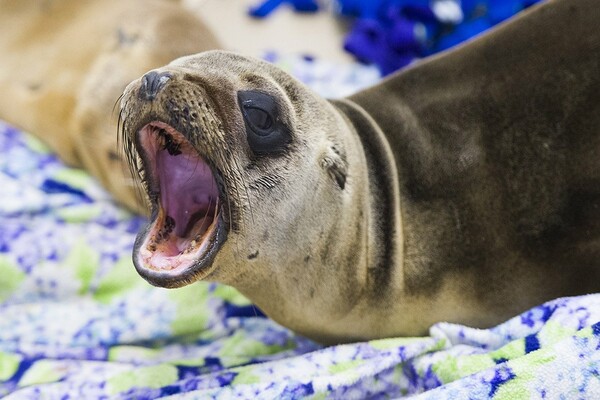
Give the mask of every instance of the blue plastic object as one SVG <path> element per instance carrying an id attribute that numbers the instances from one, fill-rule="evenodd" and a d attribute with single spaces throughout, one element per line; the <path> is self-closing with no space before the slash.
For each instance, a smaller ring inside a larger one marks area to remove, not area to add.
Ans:
<path id="1" fill-rule="evenodd" d="M 296 12 L 316 12 L 319 7 L 315 0 L 266 0 L 256 6 L 250 8 L 249 13 L 252 16 L 258 18 L 263 18 L 267 16 L 278 7 L 283 4 L 286 3 L 290 4 Z"/>
<path id="2" fill-rule="evenodd" d="M 520 11 L 524 8 L 523 1 L 521 0 L 489 0 L 488 7 L 488 12 L 487 16 L 491 24 L 496 24 L 505 20 L 509 18 L 513 15 Z"/>
<path id="3" fill-rule="evenodd" d="M 336 0 L 337 12 L 344 17 L 356 19 L 344 42 L 344 48 L 362 62 L 376 64 L 384 76 L 409 64 L 416 59 L 450 48 L 476 35 L 505 20 L 520 11 L 541 0 Z M 281 4 L 289 3 L 298 11 L 316 11 L 319 5 L 313 0 L 267 0 L 251 10 L 251 15 L 258 17 L 266 16 Z"/>

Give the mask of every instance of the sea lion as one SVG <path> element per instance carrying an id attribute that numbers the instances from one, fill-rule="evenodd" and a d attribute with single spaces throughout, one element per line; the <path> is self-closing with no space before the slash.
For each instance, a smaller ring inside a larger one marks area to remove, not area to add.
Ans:
<path id="1" fill-rule="evenodd" d="M 129 171 L 116 150 L 116 118 L 111 118 L 111 113 L 118 97 L 129 82 L 148 70 L 165 64 L 178 57 L 220 47 L 217 41 L 200 20 L 193 16 L 178 1 L 144 0 L 125 1 L 117 0 L 90 0 L 82 1 L 60 0 L 36 1 L 0 0 L 0 85 L 2 92 L 0 99 L 0 118 L 37 135 L 68 164 L 87 169 L 123 203 L 133 210 L 146 211 L 135 192 L 131 177 L 124 174 Z"/>
<path id="2" fill-rule="evenodd" d="M 592 292 L 600 289 L 600 28 L 600 8 L 595 0 L 554 0 L 535 7 L 472 42 L 419 63 L 349 98 L 327 102 L 276 67 L 259 60 L 219 51 L 181 58 L 129 84 L 121 101 L 122 137 L 133 171 L 138 171 L 153 210 L 150 224 L 138 235 L 133 256 L 137 271 L 153 285 L 179 287 L 204 278 L 235 286 L 274 320 L 306 336 L 328 344 L 394 336 L 422 335 L 434 322 L 447 321 L 481 327 L 493 325 L 529 307 L 554 297 Z"/>

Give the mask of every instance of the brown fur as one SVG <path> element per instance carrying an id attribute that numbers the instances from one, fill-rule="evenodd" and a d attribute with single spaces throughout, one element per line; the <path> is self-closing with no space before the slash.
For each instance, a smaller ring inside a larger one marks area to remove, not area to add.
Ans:
<path id="1" fill-rule="evenodd" d="M 237 287 L 278 322 L 323 342 L 340 342 L 391 336 L 424 334 L 430 325 L 441 320 L 488 327 L 540 302 L 559 296 L 587 293 L 600 289 L 600 48 L 600 8 L 595 0 L 554 0 L 533 9 L 471 43 L 421 63 L 347 99 L 327 103 L 279 70 L 263 62 L 223 52 L 211 52 L 178 60 L 159 70 L 173 77 L 152 103 L 139 100 L 140 80 L 131 83 L 122 102 L 125 139 L 132 147 L 139 125 L 152 119 L 168 122 L 184 133 L 225 179 L 223 195 L 229 203 L 227 240 L 211 262 L 200 263 L 196 274 L 178 280 L 176 275 L 163 276 L 136 264 L 144 276 L 156 285 L 180 286 L 196 279 L 217 280 Z M 243 120 L 235 99 L 238 90 L 260 90 L 280 100 L 293 134 L 292 144 L 285 154 L 275 157 L 255 157 L 247 146 Z M 209 105 L 207 115 L 223 122 L 214 126 L 201 119 L 190 121 L 172 110 L 196 109 L 194 101 Z"/>
<path id="2" fill-rule="evenodd" d="M 145 0 L 124 1 L 120 0 L 52 0 L 38 1 L 0 0 L 0 85 L 2 92 L 0 99 L 0 118 L 39 136 L 64 160 L 73 166 L 85 168 L 95 176 L 122 202 L 132 209 L 145 211 L 135 194 L 131 178 L 118 153 L 116 143 L 116 119 L 111 114 L 119 95 L 130 81 L 141 74 L 181 56 L 219 47 L 215 39 L 202 23 L 175 1 Z"/>
<path id="3" fill-rule="evenodd" d="M 351 98 L 376 120 L 392 147 L 400 176 L 404 247 L 403 260 L 406 290 L 412 296 L 433 296 L 450 282 L 465 300 L 477 305 L 477 315 L 466 313 L 455 320 L 486 327 L 538 303 L 555 297 L 593 292 L 600 289 L 600 31 L 597 25 L 600 15 L 599 3 L 593 0 L 550 1 L 525 12 L 521 16 L 481 38 L 454 51 L 431 59 Z"/>
<path id="4" fill-rule="evenodd" d="M 467 45 L 425 61 L 345 100 L 326 102 L 274 66 L 252 59 L 218 51 L 180 59 L 159 70 L 171 72 L 172 78 L 152 102 L 139 100 L 139 79 L 128 86 L 122 102 L 125 142 L 135 160 L 134 136 L 142 123 L 161 119 L 182 131 L 222 175 L 228 237 L 219 251 L 192 276 L 166 278 L 137 266 L 153 284 L 174 287 L 199 279 L 217 280 L 237 287 L 278 322 L 325 343 L 424 333 L 432 323 L 443 320 L 479 326 L 493 325 L 537 303 L 559 296 L 591 292 L 600 289 L 600 84 L 600 8 L 595 0 L 556 0 L 539 6 Z M 60 2 L 31 3 L 5 0 L 0 1 L 0 24 L 7 33 L 0 36 L 0 83 L 5 91 L 0 99 L 0 117 L 41 135 L 65 160 L 90 170 L 121 200 L 135 207 L 129 183 L 120 182 L 121 163 L 108 152 L 114 145 L 115 123 L 107 120 L 120 88 L 129 79 L 185 53 L 200 51 L 205 45 L 192 38 L 210 38 L 199 23 L 174 4 L 163 2 Z M 259 89 L 281 100 L 284 117 L 293 130 L 293 141 L 287 153 L 277 157 L 256 157 L 249 151 L 236 98 L 237 90 Z"/>

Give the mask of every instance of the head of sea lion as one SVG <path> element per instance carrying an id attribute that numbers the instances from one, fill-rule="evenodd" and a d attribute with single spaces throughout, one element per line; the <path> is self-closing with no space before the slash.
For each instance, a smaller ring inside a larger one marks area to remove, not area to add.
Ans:
<path id="1" fill-rule="evenodd" d="M 368 206 L 365 188 L 368 182 L 360 140 L 347 132 L 349 125 L 331 104 L 276 67 L 260 60 L 221 51 L 214 51 L 178 59 L 165 67 L 150 72 L 128 86 L 122 99 L 123 139 L 134 170 L 139 171 L 152 208 L 151 223 L 138 237 L 134 253 L 134 263 L 139 273 L 155 286 L 176 287 L 201 279 L 210 279 L 232 285 L 248 295 L 273 318 L 310 335 L 312 327 L 343 319 L 357 305 L 366 279 L 366 260 L 369 251 L 366 234 Z"/>
<path id="2" fill-rule="evenodd" d="M 165 64 L 178 57 L 220 47 L 217 41 L 201 20 L 194 16 L 179 2 L 163 0 L 94 0 L 81 2 L 65 0 L 56 0 L 45 2 L 21 2 L 17 0 L 0 0 L 0 26 L 4 27 L 0 40 L 0 85 L 4 93 L 0 98 L 0 118 L 37 135 L 65 162 L 74 167 L 84 168 L 96 178 L 122 203 L 132 210 L 145 211 L 124 161 L 115 144 L 116 118 L 111 118 L 117 98 L 131 81 L 148 70 Z"/>

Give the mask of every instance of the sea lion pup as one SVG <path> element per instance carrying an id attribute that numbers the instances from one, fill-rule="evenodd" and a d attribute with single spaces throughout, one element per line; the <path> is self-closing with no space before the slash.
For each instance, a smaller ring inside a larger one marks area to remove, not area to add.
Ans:
<path id="1" fill-rule="evenodd" d="M 200 20 L 193 16 L 176 1 L 138 0 L 131 1 L 111 0 L 76 1 L 68 0 L 34 1 L 0 0 L 0 89 L 0 118 L 37 135 L 70 165 L 85 168 L 101 181 L 118 199 L 132 209 L 140 210 L 139 196 L 136 197 L 131 177 L 124 174 L 129 171 L 117 153 L 116 118 L 110 118 L 116 100 L 129 82 L 148 70 L 165 64 L 178 57 L 218 47 L 216 40 Z"/>
<path id="2" fill-rule="evenodd" d="M 493 325 L 547 299 L 590 292 L 600 289 L 600 31 L 600 8 L 595 0 L 567 0 L 546 2 L 469 44 L 420 63 L 344 100 L 326 101 L 271 64 L 231 53 L 212 52 L 181 58 L 129 84 L 121 101 L 124 143 L 134 170 L 139 171 L 153 210 L 150 224 L 137 236 L 133 260 L 140 275 L 156 286 L 177 287 L 205 278 L 235 286 L 277 322 L 326 344 L 402 335 L 422 335 L 437 321 L 449 321 L 481 327 Z"/>

